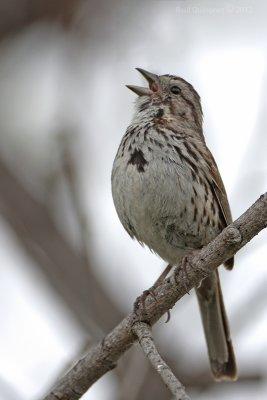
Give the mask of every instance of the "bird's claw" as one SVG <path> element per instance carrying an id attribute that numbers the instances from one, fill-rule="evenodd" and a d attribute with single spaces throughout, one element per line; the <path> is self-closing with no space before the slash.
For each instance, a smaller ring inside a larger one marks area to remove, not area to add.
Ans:
<path id="1" fill-rule="evenodd" d="M 135 314 L 143 319 L 146 315 L 146 309 L 145 302 L 147 298 L 149 295 L 153 298 L 156 303 L 157 301 L 157 299 L 154 290 L 153 286 L 152 288 L 149 289 L 144 291 L 141 296 L 137 297 L 137 298 L 134 303 L 134 308 L 133 310 Z"/>

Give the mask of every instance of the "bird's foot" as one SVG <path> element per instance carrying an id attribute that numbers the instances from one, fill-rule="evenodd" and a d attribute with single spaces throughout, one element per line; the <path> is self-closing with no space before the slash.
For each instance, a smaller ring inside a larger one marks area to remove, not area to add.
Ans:
<path id="1" fill-rule="evenodd" d="M 148 296 L 151 296 L 156 303 L 158 303 L 158 301 L 155 292 L 155 287 L 154 285 L 149 289 L 144 291 L 141 296 L 137 297 L 137 298 L 134 303 L 134 307 L 133 309 L 134 313 L 140 322 L 141 321 L 146 321 L 147 318 L 146 307 L 145 303 Z M 167 317 L 165 323 L 168 323 L 170 320 L 171 314 L 169 309 L 167 312 Z"/>
<path id="2" fill-rule="evenodd" d="M 148 296 L 150 296 L 155 300 L 153 301 L 157 302 L 157 299 L 155 293 L 155 289 L 156 288 L 152 287 L 149 289 L 144 291 L 141 296 L 138 296 L 134 303 L 133 311 L 140 320 L 145 320 L 147 315 L 146 312 L 146 307 L 145 303 Z"/>

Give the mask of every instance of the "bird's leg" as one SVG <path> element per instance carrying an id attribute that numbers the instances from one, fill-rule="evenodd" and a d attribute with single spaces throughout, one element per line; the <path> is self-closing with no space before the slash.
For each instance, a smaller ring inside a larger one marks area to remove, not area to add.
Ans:
<path id="1" fill-rule="evenodd" d="M 156 281 L 154 283 L 152 286 L 153 289 L 157 288 L 164 280 L 171 270 L 172 269 L 172 265 L 168 264 L 167 266 Z"/>
<path id="2" fill-rule="evenodd" d="M 145 290 L 141 296 L 137 297 L 134 304 L 134 313 L 137 314 L 143 314 L 145 311 L 145 303 L 146 299 L 149 295 L 153 297 L 153 298 L 157 303 L 157 300 L 155 294 L 155 290 L 164 280 L 172 268 L 173 267 L 169 264 L 162 273 L 152 286 L 147 290 Z M 169 311 L 168 313 L 168 321 L 169 319 Z"/>
<path id="3" fill-rule="evenodd" d="M 188 286 L 188 281 L 189 281 L 187 269 L 191 265 L 191 261 L 195 255 L 197 252 L 198 254 L 198 250 L 192 250 L 192 251 L 182 258 L 182 259 L 179 265 L 176 267 L 174 275 L 175 277 L 175 281 L 181 283 L 182 283 L 186 290 L 187 294 L 189 294 L 189 290 L 190 290 Z"/>

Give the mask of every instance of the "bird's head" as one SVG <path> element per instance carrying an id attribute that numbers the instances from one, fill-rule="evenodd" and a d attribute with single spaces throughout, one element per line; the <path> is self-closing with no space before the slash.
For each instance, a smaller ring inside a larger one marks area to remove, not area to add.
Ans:
<path id="1" fill-rule="evenodd" d="M 174 119 L 183 120 L 190 125 L 200 128 L 202 127 L 202 111 L 200 97 L 192 85 L 182 78 L 171 75 L 159 75 L 152 73 L 140 68 L 136 68 L 138 72 L 140 72 L 148 82 L 148 87 L 144 87 L 131 85 L 125 85 L 131 90 L 138 95 L 137 104 L 137 112 L 144 112 L 151 107 L 155 108 L 158 107 Z"/>

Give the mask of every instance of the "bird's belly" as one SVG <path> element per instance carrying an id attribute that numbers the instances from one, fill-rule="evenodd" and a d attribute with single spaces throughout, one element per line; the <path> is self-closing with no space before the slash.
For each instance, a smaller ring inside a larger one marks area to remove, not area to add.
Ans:
<path id="1" fill-rule="evenodd" d="M 203 207 L 201 196 L 195 196 L 191 172 L 182 165 L 167 163 L 158 159 L 154 162 L 150 162 L 144 172 L 140 173 L 134 166 L 118 169 L 113 180 L 113 195 L 115 206 L 121 221 L 127 231 L 139 241 L 145 244 L 165 260 L 172 264 L 176 263 L 187 253 L 193 249 L 199 248 L 215 236 L 213 230 L 202 226 L 200 213 Z"/>

